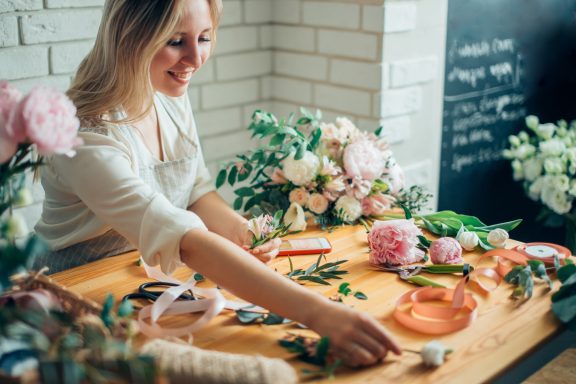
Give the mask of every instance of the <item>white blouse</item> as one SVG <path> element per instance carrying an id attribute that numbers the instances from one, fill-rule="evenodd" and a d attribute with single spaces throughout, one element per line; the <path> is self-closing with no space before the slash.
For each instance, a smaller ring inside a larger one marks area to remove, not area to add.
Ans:
<path id="1" fill-rule="evenodd" d="M 60 250 L 74 250 L 66 258 L 82 258 L 87 249 L 81 246 L 113 232 L 124 238 L 141 252 L 144 259 L 150 265 L 160 265 L 164 272 L 169 273 L 182 264 L 179 253 L 181 237 L 192 228 L 206 228 L 201 219 L 187 208 L 203 195 L 214 189 L 209 173 L 205 165 L 191 108 L 187 95 L 175 98 L 156 93 L 154 100 L 160 126 L 163 162 L 152 156 L 136 129 L 127 125 L 118 125 L 111 128 L 81 128 L 79 135 L 85 143 L 76 148 L 76 155 L 71 158 L 63 155 L 51 156 L 41 170 L 45 199 L 41 218 L 35 228 L 36 232 L 44 238 L 55 252 L 47 257 L 58 258 L 64 254 Z M 59 264 L 60 260 L 50 259 L 48 263 Z M 106 249 L 100 249 L 103 256 L 109 255 Z"/>

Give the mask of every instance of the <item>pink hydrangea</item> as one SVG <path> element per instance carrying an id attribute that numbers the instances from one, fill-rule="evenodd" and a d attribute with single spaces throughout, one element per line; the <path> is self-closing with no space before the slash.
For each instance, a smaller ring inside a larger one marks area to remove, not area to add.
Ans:
<path id="1" fill-rule="evenodd" d="M 462 257 L 462 248 L 458 241 L 451 237 L 441 237 L 440 239 L 434 240 L 429 248 L 429 252 L 432 263 L 437 264 L 460 264 L 463 262 Z"/>
<path id="2" fill-rule="evenodd" d="M 419 242 L 418 236 L 422 234 L 421 230 L 415 225 L 414 220 L 398 219 L 400 220 L 380 221 L 375 221 L 371 231 L 368 236 L 368 240 L 371 250 L 369 258 L 370 263 L 375 264 L 405 265 L 420 261 L 424 257 L 424 252 L 416 247 Z"/>
<path id="3" fill-rule="evenodd" d="M 18 142 L 30 142 L 36 144 L 38 152 L 42 154 L 63 154 L 71 152 L 72 148 L 83 142 L 76 136 L 80 124 L 76 114 L 76 109 L 72 102 L 62 93 L 46 87 L 36 87 L 18 104 L 16 111 L 11 117 L 7 127 L 7 133 L 14 140 Z"/>
<path id="4" fill-rule="evenodd" d="M 374 141 L 369 139 L 366 137 L 361 137 L 360 139 L 346 146 L 343 157 L 344 167 L 348 176 L 352 178 L 359 178 L 367 180 L 374 180 L 380 177 L 385 170 L 386 160 L 383 156 L 383 154 Z"/>

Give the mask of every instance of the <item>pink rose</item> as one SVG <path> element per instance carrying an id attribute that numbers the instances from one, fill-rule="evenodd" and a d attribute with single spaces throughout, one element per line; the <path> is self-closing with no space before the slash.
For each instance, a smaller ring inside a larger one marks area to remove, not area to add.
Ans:
<path id="1" fill-rule="evenodd" d="M 385 169 L 386 163 L 382 153 L 373 140 L 370 140 L 366 137 L 362 137 L 358 140 L 348 145 L 344 150 L 343 161 L 346 174 L 352 178 L 359 178 L 371 181 L 381 176 Z"/>
<path id="2" fill-rule="evenodd" d="M 73 147 L 81 144 L 82 140 L 77 137 L 77 132 L 80 124 L 76 115 L 76 109 L 71 101 L 62 93 L 46 87 L 36 87 L 18 104 L 16 111 L 11 117 L 8 123 L 7 132 L 10 137 L 18 142 L 29 141 L 36 144 L 39 154 L 49 154 L 53 153 L 62 154 L 69 153 Z"/>
<path id="3" fill-rule="evenodd" d="M 8 120 L 15 109 L 17 104 L 21 98 L 21 92 L 6 81 L 0 81 L 0 163 L 5 163 L 16 153 L 18 142 L 12 138 L 11 138 L 6 129 Z"/>
<path id="4" fill-rule="evenodd" d="M 321 214 L 325 212 L 327 210 L 329 203 L 328 199 L 322 195 L 318 193 L 313 193 L 308 200 L 307 204 L 307 208 L 311 211 L 316 214 Z"/>
<path id="5" fill-rule="evenodd" d="M 296 188 L 292 190 L 289 194 L 289 199 L 290 203 L 296 203 L 299 205 L 304 206 L 307 202 L 310 197 L 310 196 L 309 192 L 303 187 L 299 187 L 301 188 Z"/>
<path id="6" fill-rule="evenodd" d="M 368 240 L 370 247 L 369 261 L 373 264 L 406 265 L 422 260 L 424 252 L 416 247 L 419 243 L 418 236 L 422 234 L 421 230 L 414 224 L 414 220 L 398 219 L 400 220 L 380 221 L 375 221 L 373 225 L 372 229 L 368 235 Z"/>
<path id="7" fill-rule="evenodd" d="M 429 252 L 432 263 L 437 264 L 460 264 L 463 262 L 462 257 L 462 248 L 458 241 L 451 237 L 442 237 L 438 239 L 433 241 L 429 249 Z"/>

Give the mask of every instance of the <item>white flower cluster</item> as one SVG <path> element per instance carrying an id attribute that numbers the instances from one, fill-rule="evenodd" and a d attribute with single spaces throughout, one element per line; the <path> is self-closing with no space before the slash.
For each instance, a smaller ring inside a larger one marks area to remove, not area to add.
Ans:
<path id="1" fill-rule="evenodd" d="M 560 121 L 556 124 L 549 123 L 541 125 L 537 116 L 527 116 L 526 125 L 530 131 L 522 131 L 517 135 L 509 136 L 510 148 L 502 152 L 505 158 L 511 160 L 514 180 L 523 181 L 525 190 L 528 196 L 535 201 L 540 201 L 554 212 L 561 215 L 569 212 L 572 208 L 573 201 L 576 197 L 576 120 L 569 124 L 565 121 Z"/>

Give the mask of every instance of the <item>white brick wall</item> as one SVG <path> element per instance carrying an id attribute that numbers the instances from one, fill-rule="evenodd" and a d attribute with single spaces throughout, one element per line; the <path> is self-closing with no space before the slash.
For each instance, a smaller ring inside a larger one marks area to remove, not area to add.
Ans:
<path id="1" fill-rule="evenodd" d="M 255 145 L 245 130 L 254 108 L 268 109 L 281 115 L 297 112 L 299 107 L 322 108 L 325 121 L 341 115 L 347 115 L 362 128 L 372 130 L 382 125 L 402 166 L 416 168 L 419 180 L 423 180 L 435 190 L 438 174 L 442 76 L 447 0 L 224 0 L 224 12 L 213 57 L 192 80 L 189 93 L 210 168 L 216 171 L 219 163 Z M 104 0 L 0 0 L 0 78 L 10 79 L 25 92 L 37 84 L 48 84 L 65 91 L 76 68 L 93 43 Z"/>

